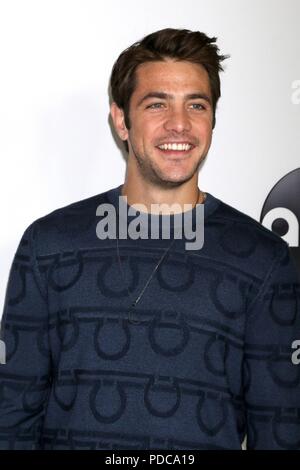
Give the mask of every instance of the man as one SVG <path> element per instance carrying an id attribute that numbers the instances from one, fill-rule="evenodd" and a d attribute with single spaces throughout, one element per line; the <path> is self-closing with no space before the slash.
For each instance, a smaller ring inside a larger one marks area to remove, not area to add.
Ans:
<path id="1" fill-rule="evenodd" d="M 15 256 L 8 283 L 1 337 L 7 347 L 7 362 L 1 366 L 0 444 L 1 448 L 22 449 L 239 449 L 246 435 L 248 449 L 300 449 L 300 369 L 291 360 L 293 342 L 300 335 L 299 285 L 286 242 L 254 220 L 198 188 L 199 167 L 209 150 L 220 91 L 219 73 L 225 56 L 219 55 L 215 40 L 202 33 L 185 30 L 165 29 L 149 35 L 123 52 L 114 65 L 111 78 L 111 115 L 114 126 L 128 153 L 125 183 L 116 188 L 57 210 L 35 221 L 26 229 Z M 178 236 L 178 216 L 188 217 L 196 234 L 203 229 L 197 217 L 199 207 L 204 209 L 204 242 L 200 249 L 186 250 L 187 235 Z M 142 218 L 139 227 L 141 237 L 123 237 L 121 232 L 135 222 L 134 211 L 137 207 Z M 116 231 L 111 225 L 105 238 L 102 228 L 110 207 L 116 210 Z M 170 239 L 162 235 L 167 218 L 170 224 Z M 159 230 L 156 237 L 149 236 L 153 227 Z M 161 211 L 154 204 L 164 204 Z"/>

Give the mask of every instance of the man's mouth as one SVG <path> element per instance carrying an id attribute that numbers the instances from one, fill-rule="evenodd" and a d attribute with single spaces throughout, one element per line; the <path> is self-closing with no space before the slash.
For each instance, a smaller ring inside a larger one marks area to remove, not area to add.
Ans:
<path id="1" fill-rule="evenodd" d="M 184 153 L 190 151 L 194 146 L 193 144 L 186 142 L 167 142 L 169 143 L 164 143 L 157 146 L 157 148 L 166 153 Z"/>

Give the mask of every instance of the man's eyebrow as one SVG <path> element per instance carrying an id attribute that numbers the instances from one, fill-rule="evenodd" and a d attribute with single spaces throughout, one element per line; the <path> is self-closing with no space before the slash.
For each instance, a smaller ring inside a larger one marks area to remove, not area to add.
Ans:
<path id="1" fill-rule="evenodd" d="M 146 100 L 151 98 L 166 99 L 174 99 L 174 96 L 164 92 L 154 91 L 148 93 L 140 99 L 137 105 L 138 106 L 139 106 Z M 193 93 L 185 95 L 184 96 L 185 99 L 192 99 L 190 100 L 197 99 L 202 99 L 206 101 L 211 105 L 211 99 L 207 94 L 198 92 L 200 93 Z"/>

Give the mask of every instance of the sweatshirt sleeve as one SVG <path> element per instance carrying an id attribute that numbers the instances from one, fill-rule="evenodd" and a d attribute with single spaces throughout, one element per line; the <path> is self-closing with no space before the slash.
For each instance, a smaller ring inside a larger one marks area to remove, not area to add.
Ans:
<path id="1" fill-rule="evenodd" d="M 247 432 L 247 449 L 277 449 L 285 450 L 300 449 L 300 364 L 296 364 L 293 358 L 293 342 L 300 339 L 300 293 L 299 278 L 295 264 L 290 255 L 288 245 L 280 241 L 276 257 L 261 287 L 258 295 L 248 313 L 245 334 L 245 342 L 243 370 L 244 395 L 246 415 Z"/>
<path id="2" fill-rule="evenodd" d="M 6 354 L 5 363 L 0 364 L 0 449 L 20 449 L 25 450 L 38 449 L 44 415 L 51 384 L 51 367 L 48 336 L 48 316 L 46 288 L 42 281 L 42 276 L 38 266 L 34 251 L 35 227 L 35 221 L 24 232 L 14 257 L 9 274 L 0 331 L 0 340 L 5 344 Z"/>

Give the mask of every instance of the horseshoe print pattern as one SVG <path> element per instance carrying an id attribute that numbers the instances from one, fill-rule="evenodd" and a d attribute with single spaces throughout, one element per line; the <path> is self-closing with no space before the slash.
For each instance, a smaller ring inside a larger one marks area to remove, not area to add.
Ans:
<path id="1" fill-rule="evenodd" d="M 136 298 L 169 242 L 165 240 L 120 240 L 120 252 L 128 289 L 119 270 L 115 240 L 99 240 L 96 236 L 96 210 L 101 202 L 117 204 L 121 186 L 60 209 L 32 223 L 25 231 L 15 254 L 9 277 L 1 326 L 1 338 L 6 344 L 6 364 L 0 366 L 0 449 L 239 449 L 246 433 L 248 449 L 300 449 L 300 369 L 291 362 L 291 344 L 300 334 L 300 292 L 299 281 L 285 242 L 253 220 L 208 193 L 205 205 L 205 235 L 202 250 L 186 251 L 182 240 L 177 240 L 149 284 L 135 311 L 136 322 L 131 322 L 129 316 L 131 300 L 128 291 Z"/>

